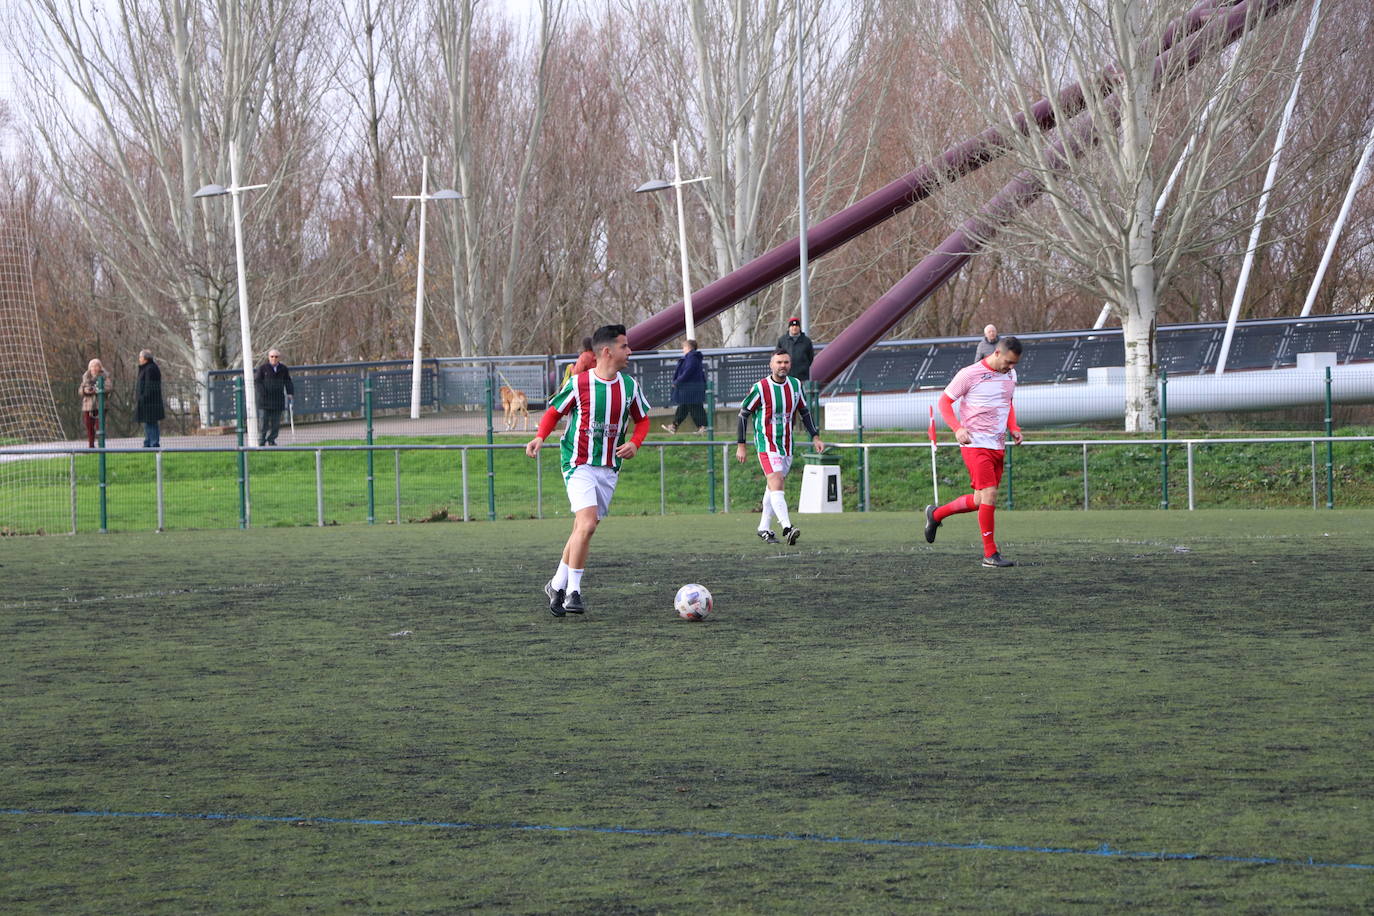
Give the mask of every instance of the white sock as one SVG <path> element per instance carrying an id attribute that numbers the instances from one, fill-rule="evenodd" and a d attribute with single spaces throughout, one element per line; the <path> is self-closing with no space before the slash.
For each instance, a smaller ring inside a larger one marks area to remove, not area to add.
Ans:
<path id="1" fill-rule="evenodd" d="M 771 529 L 772 522 L 774 517 L 772 505 L 772 501 L 770 497 L 770 491 L 766 491 L 762 503 L 762 514 L 758 529 L 761 532 Z"/>
<path id="2" fill-rule="evenodd" d="M 559 567 L 552 580 L 551 585 L 556 589 L 566 589 L 569 577 L 570 570 L 568 566 L 565 562 L 560 561 Z"/>
<path id="3" fill-rule="evenodd" d="M 786 504 L 785 491 L 781 490 L 770 490 L 768 494 L 772 502 L 773 512 L 784 527 L 789 529 L 791 526 L 789 512 Z"/>
<path id="4" fill-rule="evenodd" d="M 567 590 L 569 593 L 576 592 L 580 592 L 582 579 L 585 569 L 570 569 L 568 571 L 568 579 Z"/>

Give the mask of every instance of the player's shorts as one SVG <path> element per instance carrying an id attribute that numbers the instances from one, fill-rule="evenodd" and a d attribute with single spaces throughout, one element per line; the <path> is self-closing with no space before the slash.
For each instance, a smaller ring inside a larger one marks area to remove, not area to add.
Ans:
<path id="1" fill-rule="evenodd" d="M 969 472 L 972 488 L 978 490 L 999 486 L 1003 474 L 1005 450 L 964 446 L 959 450 Z"/>
<path id="2" fill-rule="evenodd" d="M 571 510 L 574 514 L 580 510 L 593 506 L 597 507 L 597 520 L 603 519 L 607 515 L 618 480 L 618 473 L 615 469 L 602 466 L 580 465 L 574 468 L 566 483 Z"/>
<path id="3" fill-rule="evenodd" d="M 790 470 L 793 457 L 776 452 L 759 452 L 758 456 L 760 464 L 765 474 L 777 473 L 786 476 Z"/>

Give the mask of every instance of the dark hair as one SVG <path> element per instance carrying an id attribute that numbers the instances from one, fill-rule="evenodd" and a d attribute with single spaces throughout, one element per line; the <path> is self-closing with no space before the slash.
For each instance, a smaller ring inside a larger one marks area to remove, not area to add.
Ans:
<path id="1" fill-rule="evenodd" d="M 1019 355 L 1022 353 L 1022 344 L 1018 338 L 1014 336 L 1001 336 L 998 342 L 996 349 L 1010 352 Z"/>
<path id="2" fill-rule="evenodd" d="M 689 339 L 685 341 L 685 342 L 689 349 L 694 351 L 698 349 L 698 345 L 696 339 Z"/>
<path id="3" fill-rule="evenodd" d="M 614 345 L 617 337 L 626 334 L 626 327 L 621 324 L 603 326 L 596 329 L 591 338 L 591 347 L 595 352 L 604 346 Z"/>
<path id="4" fill-rule="evenodd" d="M 782 347 L 779 347 L 774 350 L 772 355 L 785 355 L 789 357 L 791 356 L 790 351 Z"/>
<path id="5" fill-rule="evenodd" d="M 582 351 L 588 351 L 592 350 L 592 337 L 584 337 L 582 341 Z"/>

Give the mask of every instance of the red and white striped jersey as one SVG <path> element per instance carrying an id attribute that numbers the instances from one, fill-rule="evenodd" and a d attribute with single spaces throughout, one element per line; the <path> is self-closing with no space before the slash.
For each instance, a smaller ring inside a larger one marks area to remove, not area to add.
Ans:
<path id="1" fill-rule="evenodd" d="M 578 465 L 604 466 L 619 470 L 622 460 L 614 454 L 633 423 L 647 416 L 650 408 L 635 380 L 622 371 L 609 381 L 599 378 L 594 370 L 587 370 L 570 377 L 550 402 L 550 407 L 563 416 L 572 415 L 561 440 L 561 462 L 563 475 L 566 480 Z"/>
<path id="2" fill-rule="evenodd" d="M 1000 373 L 988 367 L 985 361 L 981 361 L 959 370 L 943 392 L 953 401 L 962 401 L 959 406 L 960 422 L 973 438 L 968 447 L 985 448 L 999 450 L 1004 449 L 1008 420 L 1017 379 L 1014 368 Z"/>
<path id="3" fill-rule="evenodd" d="M 755 383 L 740 406 L 741 412 L 753 412 L 755 449 L 759 452 L 775 452 L 785 456 L 791 456 L 793 441 L 792 429 L 794 414 L 806 404 L 801 383 L 795 378 L 789 377 L 782 383 L 777 383 L 769 376 Z"/>

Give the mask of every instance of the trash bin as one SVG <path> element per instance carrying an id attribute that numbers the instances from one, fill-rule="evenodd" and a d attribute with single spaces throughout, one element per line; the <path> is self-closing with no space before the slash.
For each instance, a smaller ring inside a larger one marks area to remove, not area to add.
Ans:
<path id="1" fill-rule="evenodd" d="M 798 512 L 811 514 L 842 512 L 840 472 L 840 458 L 838 454 L 825 454 L 805 453 L 801 456 L 804 464 Z"/>

